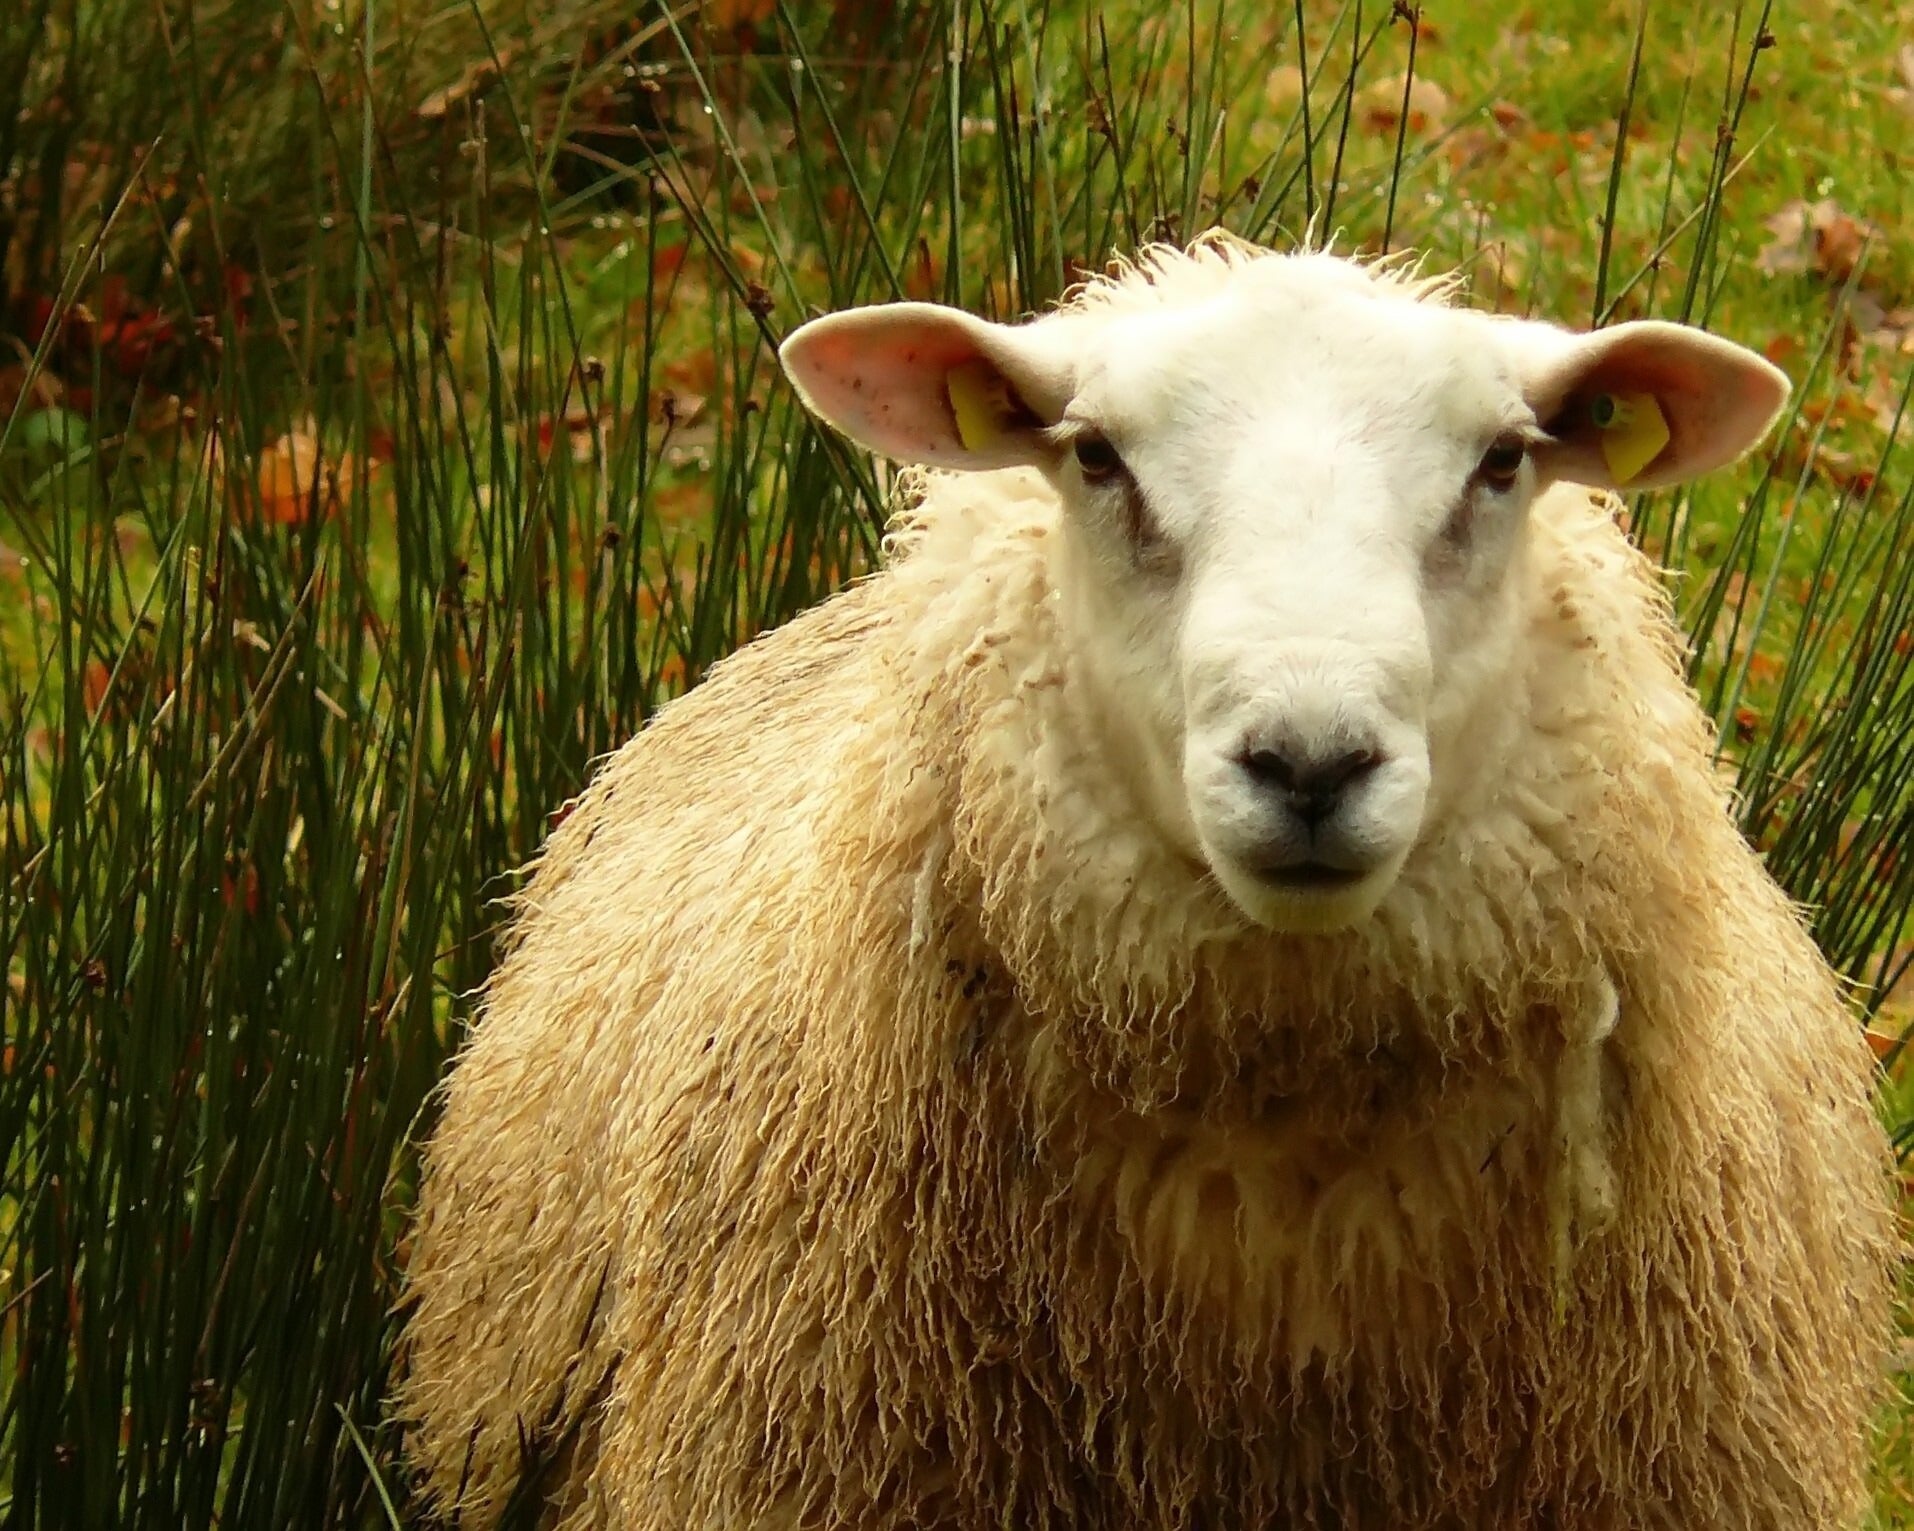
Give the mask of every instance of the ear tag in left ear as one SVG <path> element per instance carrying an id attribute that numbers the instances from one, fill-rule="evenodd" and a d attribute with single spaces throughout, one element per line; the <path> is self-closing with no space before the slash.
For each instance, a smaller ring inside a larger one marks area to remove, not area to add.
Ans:
<path id="1" fill-rule="evenodd" d="M 1590 420 L 1600 433 L 1603 457 L 1617 485 L 1625 485 L 1639 476 L 1660 455 L 1672 436 L 1656 396 L 1649 392 L 1596 395 L 1590 402 Z"/>
<path id="2" fill-rule="evenodd" d="M 946 376 L 946 390 L 962 446 L 968 450 L 981 450 L 994 444 L 1003 433 L 1004 423 L 1010 412 L 1006 386 L 998 370 L 982 359 L 972 359 L 952 367 Z"/>

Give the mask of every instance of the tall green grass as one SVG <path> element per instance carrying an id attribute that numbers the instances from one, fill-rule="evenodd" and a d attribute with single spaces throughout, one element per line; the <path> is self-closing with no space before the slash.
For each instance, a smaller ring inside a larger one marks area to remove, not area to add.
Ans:
<path id="1" fill-rule="evenodd" d="M 1504 273 L 1502 299 L 1574 319 L 1640 313 L 1781 323 L 1750 277 L 1733 198 L 1760 115 L 1765 11 L 1725 16 L 1686 70 L 1611 75 L 1574 124 L 1655 120 L 1680 152 L 1638 164 L 1623 133 L 1590 206 L 1559 184 L 1497 218 L 1472 202 L 1464 148 L 1503 86 L 1458 103 L 1448 130 L 1386 120 L 1417 47 L 1403 6 L 1191 4 L 1167 11 L 1016 0 L 900 0 L 881 27 L 790 6 L 651 7 L 610 35 L 581 7 L 542 22 L 509 10 L 287 9 L 230 5 L 169 11 L 164 111 L 86 128 L 123 151 L 100 186 L 43 214 L 54 314 L 28 347 L 27 373 L 61 373 L 65 411 L 35 409 L 32 385 L 0 427 L 0 538 L 27 561 L 0 574 L 0 1166 L 0 1523 L 8 1527 L 380 1526 L 413 1515 L 385 1396 L 400 1328 L 407 1211 L 435 1084 L 488 970 L 502 893 L 599 756 L 726 652 L 872 566 L 885 508 L 882 475 L 803 418 L 775 372 L 774 341 L 813 310 L 908 294 L 1008 315 L 1038 307 L 1115 250 L 1221 223 L 1277 243 L 1317 230 Z M 1905 970 L 1914 756 L 1914 506 L 1904 450 L 1884 434 L 1868 474 L 1830 484 L 1806 413 L 1746 472 L 1635 507 L 1637 535 L 1673 566 L 1749 826 L 1866 1008 Z M 162 362 L 123 375 L 102 321 L 114 277 L 168 305 L 177 335 Z M 1797 399 L 1816 411 L 1843 388 L 1839 309 L 1812 321 Z M 195 195 L 189 228 L 151 183 L 156 153 Z M 415 78 L 434 20 L 466 53 Z M 1540 240 L 1548 217 L 1587 232 L 1580 254 Z M 67 5 L 75 42 L 121 12 Z M 0 83 L 46 111 L 47 74 L 14 84 Z M 279 49 L 248 87 L 255 32 Z"/>

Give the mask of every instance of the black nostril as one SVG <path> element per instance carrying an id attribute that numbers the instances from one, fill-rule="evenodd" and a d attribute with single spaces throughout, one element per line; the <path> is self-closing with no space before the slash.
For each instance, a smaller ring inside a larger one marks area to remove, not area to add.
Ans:
<path id="1" fill-rule="evenodd" d="M 1257 749 L 1246 753 L 1241 760 L 1244 770 L 1261 784 L 1286 791 L 1295 788 L 1295 770 L 1287 758 L 1273 750 Z"/>
<path id="2" fill-rule="evenodd" d="M 1377 769 L 1384 762 L 1381 753 L 1370 749 L 1353 750 L 1323 758 L 1263 748 L 1248 751 L 1240 758 L 1243 769 L 1261 785 L 1283 794 L 1291 810 L 1312 826 L 1333 812 L 1342 794 L 1356 781 Z"/>
<path id="3" fill-rule="evenodd" d="M 1339 793 L 1352 783 L 1378 768 L 1382 762 L 1380 754 L 1372 750 L 1355 750 L 1329 761 L 1317 769 L 1302 785 L 1305 790 Z"/>

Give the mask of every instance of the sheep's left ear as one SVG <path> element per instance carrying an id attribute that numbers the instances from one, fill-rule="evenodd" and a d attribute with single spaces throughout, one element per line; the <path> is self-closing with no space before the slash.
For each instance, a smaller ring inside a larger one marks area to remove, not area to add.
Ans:
<path id="1" fill-rule="evenodd" d="M 1682 482 L 1734 461 L 1762 440 L 1791 391 L 1787 376 L 1753 351 L 1691 327 L 1642 320 L 1579 335 L 1546 330 L 1547 340 L 1528 325 L 1525 394 L 1540 423 L 1554 440 L 1535 454 L 1543 476 L 1605 488 L 1645 489 Z"/>
<path id="2" fill-rule="evenodd" d="M 872 450 L 897 460 L 959 469 L 985 469 L 1052 461 L 1059 450 L 1049 433 L 1076 390 L 1066 336 L 1053 320 L 1013 326 L 988 322 L 960 310 L 932 304 L 904 302 L 846 310 L 809 321 L 791 334 L 780 347 L 780 360 L 806 406 L 821 419 Z"/>

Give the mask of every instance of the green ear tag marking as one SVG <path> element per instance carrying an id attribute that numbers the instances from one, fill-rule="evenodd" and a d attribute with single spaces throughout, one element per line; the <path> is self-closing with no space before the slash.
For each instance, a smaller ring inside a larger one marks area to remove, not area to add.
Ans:
<path id="1" fill-rule="evenodd" d="M 1617 485 L 1625 485 L 1639 476 L 1660 454 L 1672 437 L 1656 395 L 1644 392 L 1621 394 L 1598 394 L 1589 402 L 1590 419 L 1600 433 L 1604 459 Z"/>
<path id="2" fill-rule="evenodd" d="M 1007 403 L 1003 379 L 996 369 L 985 361 L 974 359 L 955 365 L 946 375 L 946 390 L 962 446 L 969 451 L 982 450 L 994 444 L 1002 435 Z"/>

